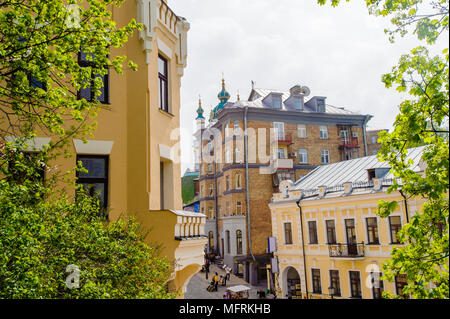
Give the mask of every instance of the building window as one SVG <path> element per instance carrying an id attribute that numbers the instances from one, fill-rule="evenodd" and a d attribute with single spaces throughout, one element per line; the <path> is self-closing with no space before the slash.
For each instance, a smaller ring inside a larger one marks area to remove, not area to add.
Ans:
<path id="1" fill-rule="evenodd" d="M 222 192 L 221 187 L 221 183 L 219 182 L 217 182 L 218 194 L 218 196 L 221 195 Z"/>
<path id="2" fill-rule="evenodd" d="M 328 130 L 327 126 L 321 126 L 320 125 L 319 130 L 320 139 L 328 139 Z"/>
<path id="3" fill-rule="evenodd" d="M 241 230 L 237 230 L 236 233 L 236 243 L 237 253 L 238 255 L 243 253 L 242 235 L 242 231 Z"/>
<path id="4" fill-rule="evenodd" d="M 275 96 L 273 96 L 273 108 L 276 109 L 281 109 L 281 97 Z"/>
<path id="5" fill-rule="evenodd" d="M 292 232 L 291 223 L 284 223 L 284 230 L 285 240 L 285 244 L 292 244 Z"/>
<path id="6" fill-rule="evenodd" d="M 231 205 L 229 201 L 227 201 L 226 204 L 226 213 L 227 215 L 225 216 L 230 216 L 231 214 Z"/>
<path id="7" fill-rule="evenodd" d="M 237 146 L 235 149 L 235 163 L 242 163 L 241 155 L 240 150 Z"/>
<path id="8" fill-rule="evenodd" d="M 242 215 L 242 205 L 241 201 L 237 201 L 236 204 L 236 215 Z"/>
<path id="9" fill-rule="evenodd" d="M 214 189 L 212 185 L 210 185 L 209 188 L 209 197 L 213 197 L 214 195 Z"/>
<path id="10" fill-rule="evenodd" d="M 384 289 L 383 279 L 382 281 L 381 279 L 382 273 L 378 273 L 372 272 L 370 273 L 371 279 L 372 289 L 373 295 L 373 299 L 382 299 L 382 293 Z"/>
<path id="11" fill-rule="evenodd" d="M 303 106 L 302 99 L 298 98 L 295 98 L 295 105 L 297 110 L 302 110 L 303 108 Z"/>
<path id="12" fill-rule="evenodd" d="M 283 140 L 285 139 L 284 128 L 284 123 L 282 122 L 274 122 L 274 130 L 275 136 L 276 136 L 278 140 Z"/>
<path id="13" fill-rule="evenodd" d="M 77 162 L 81 161 L 83 166 L 88 172 L 77 172 L 77 179 L 76 183 L 84 188 L 90 196 L 96 196 L 99 200 L 102 207 L 106 209 L 108 205 L 108 185 L 109 171 L 108 167 L 109 163 L 109 156 L 77 155 Z"/>
<path id="14" fill-rule="evenodd" d="M 318 242 L 317 230 L 317 226 L 316 221 L 310 221 L 308 222 L 309 236 L 309 243 L 312 244 L 317 244 Z"/>
<path id="15" fill-rule="evenodd" d="M 305 149 L 299 149 L 298 153 L 299 155 L 299 163 L 308 163 L 308 157 L 307 150 Z"/>
<path id="16" fill-rule="evenodd" d="M 298 137 L 301 138 L 306 138 L 307 136 L 306 125 L 302 124 L 298 124 Z"/>
<path id="17" fill-rule="evenodd" d="M 401 228 L 402 227 L 401 222 L 400 216 L 390 216 L 389 218 L 390 230 L 391 238 L 391 242 L 392 244 L 396 244 L 400 243 L 397 235 Z"/>
<path id="18" fill-rule="evenodd" d="M 368 239 L 368 244 L 379 244 L 378 229 L 377 222 L 377 218 L 375 217 L 369 217 L 371 218 L 366 218 L 367 229 Z"/>
<path id="19" fill-rule="evenodd" d="M 228 174 L 226 177 L 226 191 L 230 190 L 230 178 Z"/>
<path id="20" fill-rule="evenodd" d="M 372 142 L 372 144 L 376 144 L 377 142 L 377 137 L 376 136 L 372 136 L 371 138 Z"/>
<path id="21" fill-rule="evenodd" d="M 330 286 L 334 288 L 334 296 L 341 296 L 340 285 L 339 274 L 338 270 L 331 270 L 329 271 L 330 277 Z"/>
<path id="22" fill-rule="evenodd" d="M 321 163 L 324 164 L 329 164 L 330 162 L 329 151 L 327 150 L 322 150 L 321 153 Z"/>
<path id="23" fill-rule="evenodd" d="M 277 158 L 280 159 L 284 159 L 285 157 L 285 152 L 284 148 L 277 148 Z"/>
<path id="24" fill-rule="evenodd" d="M 225 159 L 226 163 L 231 163 L 232 161 L 231 153 L 230 150 L 226 150 L 225 153 Z"/>
<path id="25" fill-rule="evenodd" d="M 33 177 L 33 182 L 39 182 L 44 183 L 45 179 L 45 165 L 44 163 L 34 166 L 34 164 L 39 162 L 39 152 L 21 152 L 23 156 L 23 160 L 20 161 L 20 163 L 13 160 L 8 161 L 8 169 L 11 174 L 10 178 L 15 182 L 20 183 L 20 184 L 24 182 L 29 178 L 25 170 L 30 166 L 33 166 L 36 168 L 35 174 Z M 17 164 L 21 165 L 22 169 L 18 167 L 16 169 Z"/>
<path id="26" fill-rule="evenodd" d="M 236 188 L 239 189 L 242 187 L 241 184 L 241 176 L 242 175 L 238 174 L 236 176 L 235 174 L 236 184 Z"/>
<path id="27" fill-rule="evenodd" d="M 320 294 L 322 293 L 321 286 L 321 280 L 320 273 L 320 269 L 311 269 L 312 273 L 313 292 L 313 293 Z"/>
<path id="28" fill-rule="evenodd" d="M 325 101 L 322 99 L 318 99 L 317 102 L 317 111 L 320 112 L 325 112 L 326 110 Z"/>
<path id="29" fill-rule="evenodd" d="M 336 238 L 335 221 L 333 220 L 326 220 L 327 241 L 328 244 L 335 244 L 336 242 Z"/>
<path id="30" fill-rule="evenodd" d="M 234 135 L 240 135 L 240 132 L 239 121 L 234 121 Z"/>
<path id="31" fill-rule="evenodd" d="M 203 198 L 205 194 L 204 191 L 204 185 L 201 185 L 200 190 L 200 197 Z"/>
<path id="32" fill-rule="evenodd" d="M 209 219 L 213 219 L 214 217 L 214 209 L 212 208 L 211 207 L 208 211 L 208 217 Z"/>
<path id="33" fill-rule="evenodd" d="M 230 244 L 230 232 L 228 229 L 225 233 L 227 248 L 227 252 L 228 254 L 232 253 L 229 251 L 231 250 L 230 247 L 231 249 Z"/>
<path id="34" fill-rule="evenodd" d="M 222 208 L 219 204 L 218 209 L 219 217 L 223 217 L 222 212 Z"/>
<path id="35" fill-rule="evenodd" d="M 358 271 L 349 271 L 350 280 L 351 292 L 351 297 L 354 298 L 361 298 L 362 296 L 361 291 L 361 287 L 360 272 Z"/>
<path id="36" fill-rule="evenodd" d="M 403 293 L 403 289 L 407 284 L 406 275 L 402 274 L 398 274 L 400 275 L 395 276 L 395 281 L 396 291 L 397 295 L 401 296 L 404 298 L 409 299 L 409 295 Z"/>
<path id="37" fill-rule="evenodd" d="M 168 97 L 168 63 L 166 59 L 160 55 L 158 55 L 158 68 L 159 90 L 159 108 L 165 112 L 169 112 Z"/>
<path id="38" fill-rule="evenodd" d="M 209 231 L 208 236 L 208 243 L 210 251 L 212 251 L 214 247 L 214 235 L 212 231 Z"/>
<path id="39" fill-rule="evenodd" d="M 91 102 L 95 100 L 103 104 L 109 104 L 109 87 L 110 83 L 109 78 L 109 68 L 107 68 L 107 73 L 102 76 L 98 74 L 92 74 L 90 82 L 85 88 L 81 88 L 77 93 L 77 99 L 84 99 Z M 92 53 L 85 53 L 81 51 L 78 55 L 78 63 L 80 67 L 91 67 L 91 68 L 95 67 L 94 63 L 87 57 Z M 95 97 L 94 84 L 96 78 L 101 78 L 103 85 L 100 89 L 100 96 Z"/>

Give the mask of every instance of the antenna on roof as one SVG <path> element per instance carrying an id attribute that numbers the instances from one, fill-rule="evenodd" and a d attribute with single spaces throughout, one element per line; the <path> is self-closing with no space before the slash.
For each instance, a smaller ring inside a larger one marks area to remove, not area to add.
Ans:
<path id="1" fill-rule="evenodd" d="M 254 89 L 255 83 L 253 80 L 251 81 L 252 91 Z"/>

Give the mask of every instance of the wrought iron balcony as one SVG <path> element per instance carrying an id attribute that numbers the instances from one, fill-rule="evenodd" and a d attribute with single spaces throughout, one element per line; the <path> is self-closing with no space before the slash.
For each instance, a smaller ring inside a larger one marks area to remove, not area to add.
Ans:
<path id="1" fill-rule="evenodd" d="M 365 249 L 364 242 L 361 243 L 347 244 L 335 243 L 337 244 L 328 244 L 329 254 L 330 257 L 354 258 L 356 258 L 365 257 Z"/>

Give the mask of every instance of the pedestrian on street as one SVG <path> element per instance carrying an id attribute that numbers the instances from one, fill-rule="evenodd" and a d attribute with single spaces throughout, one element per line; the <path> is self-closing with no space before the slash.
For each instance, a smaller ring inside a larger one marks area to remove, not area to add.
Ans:
<path id="1" fill-rule="evenodd" d="M 213 277 L 214 285 L 214 290 L 216 291 L 218 290 L 218 286 L 219 280 L 218 274 L 216 271 Z"/>
<path id="2" fill-rule="evenodd" d="M 207 260 L 205 266 L 206 280 L 208 280 L 209 268 L 210 266 L 208 261 Z"/>
<path id="3" fill-rule="evenodd" d="M 226 267 L 225 271 L 226 269 L 226 280 L 230 280 L 230 276 L 231 268 L 230 267 Z"/>

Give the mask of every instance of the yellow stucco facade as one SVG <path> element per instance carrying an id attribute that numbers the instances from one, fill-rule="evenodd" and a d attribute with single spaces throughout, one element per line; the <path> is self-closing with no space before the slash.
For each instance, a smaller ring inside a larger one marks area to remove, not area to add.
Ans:
<path id="1" fill-rule="evenodd" d="M 203 251 L 206 240 L 203 236 L 205 219 L 203 215 L 182 211 L 181 182 L 181 171 L 179 155 L 180 99 L 181 80 L 187 62 L 187 33 L 190 25 L 185 19 L 178 16 L 171 10 L 166 1 L 156 0 L 132 0 L 124 2 L 120 8 L 112 8 L 112 19 L 121 27 L 133 19 L 144 25 L 144 29 L 133 34 L 124 47 L 111 49 L 111 56 L 124 55 L 139 65 L 136 73 L 125 66 L 122 76 L 110 71 L 109 84 L 109 104 L 102 104 L 95 120 L 98 124 L 93 136 L 86 144 L 75 138 L 69 145 L 69 151 L 73 156 L 69 158 L 60 157 L 53 163 L 48 163 L 53 167 L 57 166 L 57 171 L 64 172 L 74 169 L 77 156 L 103 156 L 108 163 L 107 182 L 107 208 L 109 220 L 113 221 L 124 215 L 136 216 L 146 230 L 150 230 L 147 240 L 150 243 L 162 244 L 164 254 L 175 267 L 169 285 L 173 290 L 184 292 L 189 279 L 200 269 L 203 262 Z M 161 109 L 158 70 L 159 56 L 167 61 L 168 107 L 165 111 Z M 37 144 L 48 142 L 48 137 L 39 133 L 33 142 Z M 74 188 L 64 184 L 70 194 L 74 194 Z"/>
<path id="2" fill-rule="evenodd" d="M 279 189 L 288 189 L 287 193 L 275 193 L 270 204 L 272 223 L 272 236 L 277 237 L 277 251 L 273 254 L 278 260 L 279 274 L 278 272 L 279 298 L 331 298 L 329 287 L 334 286 L 335 290 L 333 298 L 352 298 L 375 299 L 380 297 L 383 290 L 395 294 L 401 293 L 401 278 L 397 282 L 379 281 L 376 276 L 382 272 L 382 264 L 389 259 L 393 247 L 402 245 L 396 242 L 397 223 L 404 225 L 421 207 L 424 201 L 417 199 L 409 200 L 405 203 L 404 199 L 399 192 L 386 193 L 386 187 L 376 191 L 371 183 L 364 191 L 359 191 L 349 195 L 321 195 L 309 198 L 300 190 L 289 190 L 293 184 L 285 180 Z M 379 200 L 398 201 L 398 209 L 388 218 L 381 218 L 375 214 Z"/>

